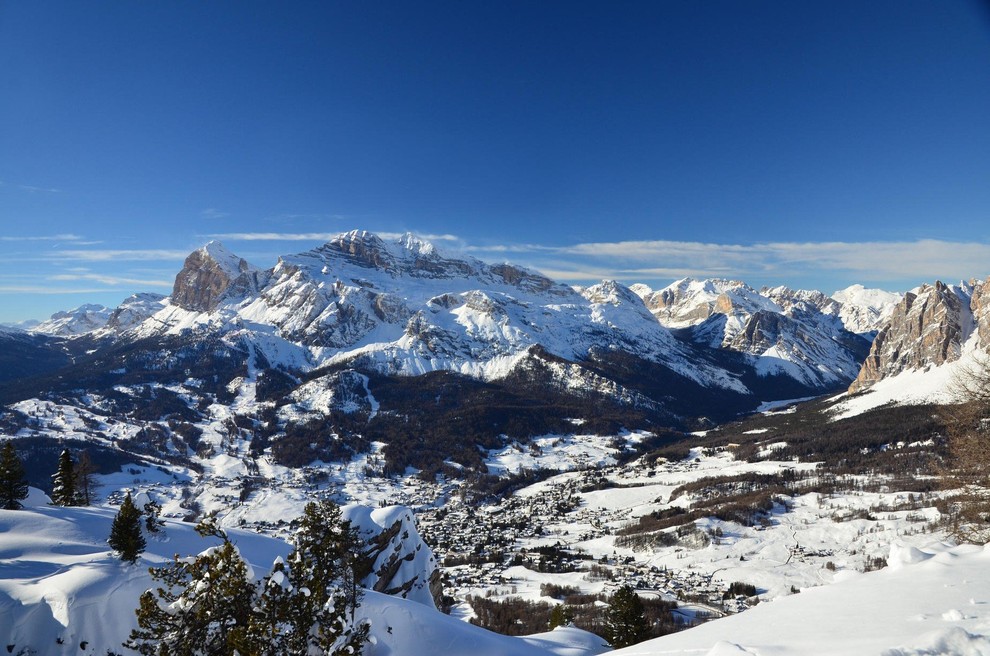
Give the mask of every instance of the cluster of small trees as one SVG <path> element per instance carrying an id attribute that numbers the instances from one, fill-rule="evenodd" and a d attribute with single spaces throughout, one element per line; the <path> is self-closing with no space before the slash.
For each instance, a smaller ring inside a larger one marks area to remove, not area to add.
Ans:
<path id="1" fill-rule="evenodd" d="M 277 559 L 270 573 L 259 582 L 253 581 L 247 564 L 225 532 L 208 519 L 197 526 L 199 534 L 221 539 L 221 544 L 193 558 L 176 558 L 168 565 L 150 570 L 153 578 L 162 585 L 142 595 L 137 611 L 138 625 L 124 645 L 146 656 L 164 656 L 168 654 L 213 654 L 223 656 L 238 654 L 276 655 L 317 653 L 338 656 L 361 654 L 370 627 L 354 618 L 360 595 L 356 581 L 365 565 L 359 556 L 362 542 L 348 521 L 341 521 L 340 509 L 329 500 L 307 504 L 292 543 L 293 549 L 286 560 Z"/>
<path id="2" fill-rule="evenodd" d="M 630 585 L 625 585 L 610 596 L 598 595 L 567 594 L 564 603 L 530 602 L 516 597 L 500 600 L 484 597 L 467 597 L 475 614 L 470 623 L 508 635 L 526 635 L 564 625 L 572 625 L 604 637 L 615 649 L 628 646 L 684 628 L 674 618 L 672 613 L 677 603 L 654 599 L 642 599 Z M 543 592 L 570 592 L 563 588 L 557 591 L 549 588 Z"/>
<path id="3" fill-rule="evenodd" d="M 61 453 L 58 462 L 56 473 L 52 476 L 53 484 L 51 499 L 53 505 L 66 506 L 79 506 L 90 505 L 97 486 L 96 477 L 96 468 L 85 450 L 81 453 L 77 462 L 73 460 L 72 456 L 68 449 L 64 449 Z"/>
<path id="4" fill-rule="evenodd" d="M 73 461 L 71 453 L 66 448 L 60 455 L 56 472 L 53 476 L 53 487 L 51 497 L 52 504 L 60 506 L 73 506 L 90 505 L 96 486 L 96 469 L 85 450 L 80 456 L 78 462 Z M 28 496 L 28 483 L 23 463 L 15 451 L 12 440 L 6 440 L 0 452 L 0 509 L 15 510 L 22 508 L 21 501 Z"/>

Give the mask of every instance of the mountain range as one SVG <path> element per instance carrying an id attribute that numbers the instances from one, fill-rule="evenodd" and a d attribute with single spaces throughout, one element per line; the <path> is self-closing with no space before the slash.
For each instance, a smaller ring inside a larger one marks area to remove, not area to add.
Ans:
<path id="1" fill-rule="evenodd" d="M 53 399 L 94 417 L 79 438 L 100 441 L 121 418 L 136 412 L 154 425 L 143 427 L 141 437 L 103 443 L 181 459 L 195 456 L 201 437 L 217 451 L 225 439 L 215 434 L 213 403 L 231 406 L 229 439 L 247 441 L 253 458 L 269 449 L 280 463 L 294 465 L 345 458 L 382 443 L 387 471 L 483 468 L 477 451 L 546 434 L 571 432 L 576 424 L 589 432 L 695 430 L 753 411 L 763 403 L 867 389 L 884 378 L 957 360 L 970 340 L 984 350 L 990 340 L 984 282 L 927 285 L 902 295 L 854 286 L 831 295 L 782 287 L 755 289 L 739 281 L 682 279 L 660 290 L 610 281 L 575 289 L 524 268 L 446 252 L 409 234 L 391 242 L 364 231 L 351 231 L 309 251 L 281 257 L 272 269 L 259 269 L 214 241 L 188 255 L 169 296 L 138 293 L 112 309 L 90 305 L 59 313 L 28 331 L 0 332 L 0 359 L 8 365 L 0 382 L 0 400 L 8 406 L 1 426 L 11 434 L 30 429 L 31 418 L 17 408 L 34 399 Z"/>

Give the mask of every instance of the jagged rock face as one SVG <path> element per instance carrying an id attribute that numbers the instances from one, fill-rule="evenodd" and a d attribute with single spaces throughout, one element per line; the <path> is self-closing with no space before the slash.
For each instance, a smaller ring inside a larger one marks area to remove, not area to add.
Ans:
<path id="1" fill-rule="evenodd" d="M 972 281 L 973 290 L 970 305 L 972 315 L 977 327 L 978 335 L 978 346 L 985 350 L 990 350 L 990 277 L 983 281 Z"/>
<path id="2" fill-rule="evenodd" d="M 728 347 L 737 351 L 753 353 L 763 352 L 775 346 L 781 337 L 784 318 L 779 314 L 763 311 L 759 311 L 751 316 L 746 322 L 744 329 L 733 337 L 728 343 Z"/>
<path id="3" fill-rule="evenodd" d="M 432 245 L 418 240 L 410 235 L 404 236 L 398 244 L 400 248 L 391 247 L 375 234 L 364 231 L 351 231 L 337 236 L 316 251 L 327 257 L 340 257 L 358 266 L 384 271 L 392 275 L 402 274 L 424 278 L 448 278 L 469 276 L 477 274 L 476 268 L 466 261 L 442 257 Z"/>
<path id="4" fill-rule="evenodd" d="M 176 277 L 171 298 L 173 304 L 190 311 L 209 312 L 215 310 L 223 300 L 229 296 L 246 294 L 257 290 L 259 286 L 257 272 L 244 259 L 231 256 L 218 245 L 211 244 L 192 253 L 187 257 L 182 268 Z"/>
<path id="5" fill-rule="evenodd" d="M 850 393 L 863 390 L 881 379 L 907 370 L 942 364 L 959 358 L 967 327 L 970 323 L 970 300 L 964 290 L 951 288 L 937 281 L 934 286 L 924 285 L 915 293 L 908 293 L 895 308 L 888 322 L 877 335 L 859 374 L 849 389 Z"/>
<path id="6" fill-rule="evenodd" d="M 366 549 L 364 553 L 370 564 L 371 571 L 360 583 L 365 587 L 387 594 L 403 597 L 436 608 L 442 595 L 440 576 L 435 556 L 418 533 L 412 512 L 408 508 L 400 506 L 372 509 L 365 506 L 351 505 L 343 508 L 343 517 L 358 529 L 359 535 L 366 540 Z"/>

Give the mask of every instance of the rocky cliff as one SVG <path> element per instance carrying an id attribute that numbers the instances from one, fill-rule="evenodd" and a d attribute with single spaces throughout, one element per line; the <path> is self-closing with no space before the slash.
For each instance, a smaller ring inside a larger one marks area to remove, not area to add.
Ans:
<path id="1" fill-rule="evenodd" d="M 863 390 L 880 380 L 908 370 L 925 368 L 957 360 L 961 355 L 963 346 L 974 330 L 979 330 L 981 345 L 985 347 L 990 333 L 985 282 L 950 287 L 938 281 L 931 285 L 925 284 L 913 292 L 907 293 L 894 309 L 887 322 L 878 333 L 856 379 L 848 389 L 851 393 Z"/>
<path id="2" fill-rule="evenodd" d="M 211 242 L 202 248 L 195 251 L 188 256 L 176 277 L 171 298 L 171 302 L 181 308 L 193 311 L 207 312 L 215 310 L 223 300 L 234 295 L 243 295 L 253 292 L 257 292 L 262 283 L 263 274 L 260 270 L 252 266 L 245 260 L 234 255 L 228 251 L 218 242 Z"/>

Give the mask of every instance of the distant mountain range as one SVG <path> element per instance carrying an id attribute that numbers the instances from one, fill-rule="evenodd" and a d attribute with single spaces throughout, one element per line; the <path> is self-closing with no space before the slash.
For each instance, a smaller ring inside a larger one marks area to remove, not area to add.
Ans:
<path id="1" fill-rule="evenodd" d="M 603 430 L 675 428 L 685 430 L 726 420 L 766 402 L 867 388 L 882 378 L 956 359 L 973 334 L 986 349 L 990 335 L 983 282 L 948 288 L 940 282 L 903 295 L 855 286 L 831 295 L 781 287 L 756 290 L 739 281 L 682 279 L 661 290 L 609 281 L 576 290 L 525 268 L 446 253 L 410 234 L 389 243 L 370 232 L 343 233 L 314 250 L 282 257 L 272 269 L 258 269 L 214 241 L 188 255 L 169 297 L 139 293 L 113 309 L 89 305 L 58 314 L 27 331 L 0 332 L 0 359 L 19 365 L 0 380 L 0 400 L 7 404 L 53 395 L 91 411 L 132 408 L 138 387 L 174 410 L 148 419 L 202 423 L 211 402 L 234 403 L 259 438 L 256 450 L 276 446 L 300 425 L 317 420 L 342 437 L 342 444 L 317 446 L 297 458 L 331 457 L 333 449 L 363 449 L 370 438 L 389 443 L 407 425 L 421 428 L 439 421 L 467 434 L 453 452 L 455 465 L 472 466 L 468 441 L 490 448 L 505 437 L 522 438 L 565 429 L 576 422 Z M 421 455 L 401 457 L 391 452 L 395 464 L 423 466 Z M 7 430 L 21 430 L 26 420 L 8 413 Z M 195 449 L 171 444 L 180 456 Z M 450 460 L 436 453 L 433 465 Z"/>

